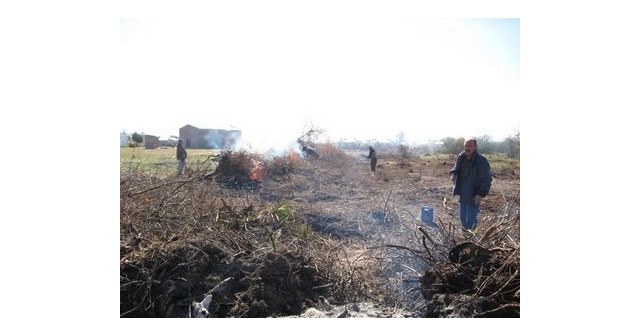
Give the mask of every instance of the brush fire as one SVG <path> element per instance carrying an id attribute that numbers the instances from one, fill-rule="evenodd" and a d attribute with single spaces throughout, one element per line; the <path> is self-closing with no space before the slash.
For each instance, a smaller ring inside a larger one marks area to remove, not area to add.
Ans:
<path id="1" fill-rule="evenodd" d="M 231 151 L 226 151 L 221 154 L 216 167 L 212 175 L 216 181 L 221 182 L 230 187 L 242 188 L 247 187 L 256 186 L 256 183 L 262 183 L 266 173 L 266 169 L 264 161 L 244 151 L 233 152 Z"/>

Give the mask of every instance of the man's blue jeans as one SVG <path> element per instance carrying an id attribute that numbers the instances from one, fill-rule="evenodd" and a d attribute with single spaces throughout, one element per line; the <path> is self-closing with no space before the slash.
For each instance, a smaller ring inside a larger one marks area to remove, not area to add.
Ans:
<path id="1" fill-rule="evenodd" d="M 473 200 L 469 202 L 463 201 L 460 202 L 460 217 L 462 226 L 466 229 L 470 230 L 474 230 L 477 224 L 477 216 L 479 212 L 479 208 Z"/>

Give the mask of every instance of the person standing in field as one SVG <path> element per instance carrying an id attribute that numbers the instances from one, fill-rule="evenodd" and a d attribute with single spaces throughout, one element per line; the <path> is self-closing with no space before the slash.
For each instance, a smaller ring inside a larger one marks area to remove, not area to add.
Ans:
<path id="1" fill-rule="evenodd" d="M 178 176 L 183 174 L 185 169 L 186 164 L 185 162 L 187 157 L 187 153 L 184 147 L 183 146 L 183 141 L 178 139 L 178 143 L 176 149 L 176 157 L 178 161 L 178 167 L 177 174 Z"/>
<path id="2" fill-rule="evenodd" d="M 370 159 L 370 168 L 372 173 L 374 173 L 376 169 L 377 161 L 377 159 L 376 152 L 372 146 L 369 146 L 369 154 L 368 156 L 362 155 L 364 157 L 368 159 Z"/>
<path id="3" fill-rule="evenodd" d="M 308 158 L 319 159 L 319 155 L 318 152 L 314 148 L 306 146 L 302 146 L 302 151 L 305 157 Z"/>
<path id="4" fill-rule="evenodd" d="M 492 179 L 489 162 L 485 157 L 478 152 L 477 147 L 477 141 L 473 138 L 468 138 L 464 144 L 464 150 L 458 156 L 455 165 L 450 171 L 450 177 L 454 184 L 453 196 L 460 195 L 460 218 L 462 226 L 466 229 L 472 231 L 477 227 L 477 218 L 479 211 L 479 207 L 483 198 L 486 197 L 490 190 Z"/>

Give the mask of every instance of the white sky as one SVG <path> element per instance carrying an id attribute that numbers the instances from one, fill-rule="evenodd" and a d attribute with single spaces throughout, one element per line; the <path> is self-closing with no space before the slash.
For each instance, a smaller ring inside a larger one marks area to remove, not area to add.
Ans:
<path id="1" fill-rule="evenodd" d="M 393 140 L 402 131 L 409 142 L 420 142 L 449 136 L 490 135 L 497 141 L 514 133 L 520 126 L 519 91 L 519 20 L 477 20 L 435 19 L 414 7 L 357 6 L 353 7 L 294 5 L 281 6 L 254 3 L 250 6 L 235 2 L 222 6 L 210 6 L 192 15 L 131 17 L 120 19 L 119 112 L 121 130 L 142 132 L 161 136 L 178 135 L 178 129 L 186 124 L 204 128 L 241 128 L 245 140 L 259 143 L 293 141 L 311 125 L 325 130 L 331 140 Z"/>

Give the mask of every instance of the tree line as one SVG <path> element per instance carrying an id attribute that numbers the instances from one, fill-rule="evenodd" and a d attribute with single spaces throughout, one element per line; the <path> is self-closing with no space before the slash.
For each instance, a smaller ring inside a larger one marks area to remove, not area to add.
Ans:
<path id="1" fill-rule="evenodd" d="M 518 130 L 516 133 L 499 142 L 493 141 L 491 137 L 486 135 L 482 136 L 476 138 L 479 151 L 486 154 L 499 153 L 506 154 L 509 158 L 520 159 L 520 133 Z M 458 138 L 449 137 L 442 139 L 442 145 L 437 150 L 438 153 L 455 155 L 459 153 L 464 146 L 465 138 Z"/>

